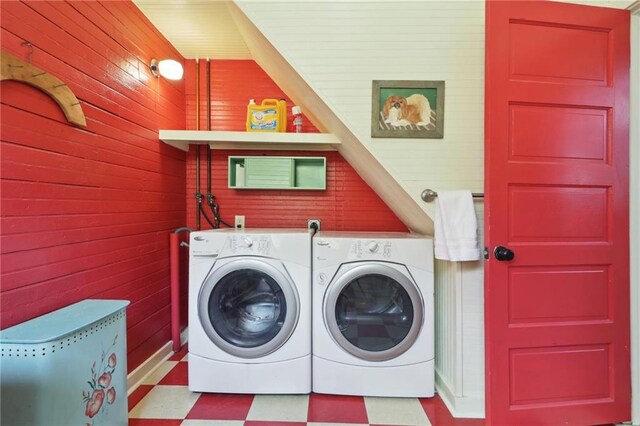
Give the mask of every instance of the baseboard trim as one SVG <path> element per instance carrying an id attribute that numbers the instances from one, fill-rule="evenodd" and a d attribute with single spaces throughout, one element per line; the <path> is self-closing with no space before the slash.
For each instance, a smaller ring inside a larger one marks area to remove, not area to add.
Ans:
<path id="1" fill-rule="evenodd" d="M 456 397 L 446 381 L 440 375 L 436 370 L 435 375 L 435 387 L 437 392 L 449 410 L 453 417 L 458 418 L 476 418 L 481 419 L 485 418 L 484 398 L 480 396 L 474 397 Z"/>
<path id="2" fill-rule="evenodd" d="M 145 379 L 148 376 L 164 362 L 174 354 L 171 341 L 169 341 L 158 350 L 127 376 L 127 385 L 128 395 L 135 391 Z M 187 343 L 188 328 L 185 328 L 181 333 L 181 344 L 183 345 Z"/>

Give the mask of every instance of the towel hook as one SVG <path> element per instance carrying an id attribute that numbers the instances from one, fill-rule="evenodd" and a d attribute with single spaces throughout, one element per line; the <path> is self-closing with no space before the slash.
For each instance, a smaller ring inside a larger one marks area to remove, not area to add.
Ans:
<path id="1" fill-rule="evenodd" d="M 30 49 L 28 55 L 28 63 L 31 64 L 32 62 L 32 57 L 34 52 L 34 48 L 32 43 L 28 41 L 24 41 L 20 43 L 22 46 L 26 46 Z"/>

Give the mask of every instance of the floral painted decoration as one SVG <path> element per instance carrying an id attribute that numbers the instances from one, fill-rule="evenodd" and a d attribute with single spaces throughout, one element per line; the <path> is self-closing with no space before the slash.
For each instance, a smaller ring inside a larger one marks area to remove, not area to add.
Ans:
<path id="1" fill-rule="evenodd" d="M 106 401 L 109 405 L 113 404 L 116 398 L 116 392 L 115 387 L 111 386 L 113 375 L 116 369 L 117 363 L 117 355 L 112 351 L 107 358 L 107 355 L 116 344 L 118 335 L 116 335 L 111 345 L 106 351 L 102 351 L 101 359 L 99 366 L 95 360 L 91 367 L 91 380 L 87 381 L 91 389 L 82 391 L 83 403 L 85 403 L 85 416 L 93 419 L 98 413 L 105 408 L 104 402 Z M 93 421 L 87 424 L 89 426 L 93 424 Z"/>

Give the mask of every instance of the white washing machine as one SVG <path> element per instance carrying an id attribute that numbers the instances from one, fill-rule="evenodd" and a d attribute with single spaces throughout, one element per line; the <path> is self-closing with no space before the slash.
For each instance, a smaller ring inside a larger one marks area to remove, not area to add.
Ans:
<path id="1" fill-rule="evenodd" d="M 305 394 L 311 392 L 311 233 L 307 230 L 245 230 L 223 229 L 191 233 L 190 242 L 189 307 L 189 358 L 188 367 L 189 389 L 193 391 L 231 393 Z"/>
<path id="2" fill-rule="evenodd" d="M 319 393 L 374 396 L 413 397 L 429 397 L 434 395 L 434 351 L 433 244 L 430 238 L 401 233 L 335 233 L 319 232 L 313 240 L 313 391 Z"/>

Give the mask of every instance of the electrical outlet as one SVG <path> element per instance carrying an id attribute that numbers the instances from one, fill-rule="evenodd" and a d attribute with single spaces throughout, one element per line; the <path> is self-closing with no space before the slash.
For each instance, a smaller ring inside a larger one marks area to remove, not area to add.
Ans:
<path id="1" fill-rule="evenodd" d="M 244 229 L 245 227 L 245 216 L 240 215 L 236 215 L 235 218 L 235 228 L 238 229 Z"/>
<path id="2" fill-rule="evenodd" d="M 320 220 L 318 219 L 308 219 L 308 229 L 315 229 L 316 231 L 320 231 Z"/>

